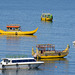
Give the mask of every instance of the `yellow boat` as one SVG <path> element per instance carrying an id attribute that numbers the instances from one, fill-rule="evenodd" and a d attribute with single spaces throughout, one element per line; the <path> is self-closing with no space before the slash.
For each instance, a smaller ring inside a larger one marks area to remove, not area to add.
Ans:
<path id="1" fill-rule="evenodd" d="M 53 18 L 52 14 L 48 13 L 42 13 L 41 18 L 42 21 L 52 21 L 53 19 Z"/>
<path id="2" fill-rule="evenodd" d="M 37 44 L 36 48 L 36 52 L 35 54 L 33 47 L 32 50 L 32 55 L 34 58 L 41 59 L 45 59 L 58 58 L 62 58 L 68 55 L 69 51 L 69 45 L 67 45 L 67 48 L 65 50 L 61 51 L 59 51 L 55 50 L 55 45 L 53 44 Z"/>
<path id="3" fill-rule="evenodd" d="M 38 26 L 35 30 L 31 31 L 23 31 L 21 30 L 21 26 L 18 24 L 12 24 L 5 26 L 7 27 L 7 31 L 1 30 L 0 28 L 0 34 L 9 35 L 32 35 L 37 32 L 38 28 Z"/>
<path id="4" fill-rule="evenodd" d="M 57 61 L 66 61 L 68 64 L 68 60 L 65 58 L 54 58 L 52 59 L 40 59 L 37 61 L 43 61 L 45 63 L 55 63 Z"/>

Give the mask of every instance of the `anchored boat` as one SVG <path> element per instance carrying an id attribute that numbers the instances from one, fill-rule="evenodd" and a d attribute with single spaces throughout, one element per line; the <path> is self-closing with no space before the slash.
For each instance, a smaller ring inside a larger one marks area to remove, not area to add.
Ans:
<path id="1" fill-rule="evenodd" d="M 41 61 L 37 61 L 33 58 L 3 58 L 0 65 L 0 69 L 16 69 L 23 68 L 21 69 L 28 68 L 30 69 L 31 68 L 38 68 L 41 64 L 45 63 Z"/>
<path id="2" fill-rule="evenodd" d="M 9 35 L 32 35 L 37 32 L 38 28 L 34 29 L 36 30 L 30 31 L 23 31 L 21 30 L 21 26 L 18 24 L 11 24 L 6 26 L 7 30 L 8 31 L 1 30 L 0 28 L 0 34 Z"/>
<path id="3" fill-rule="evenodd" d="M 52 21 L 53 19 L 53 18 L 52 14 L 48 13 L 42 13 L 41 18 L 42 21 Z"/>
<path id="4" fill-rule="evenodd" d="M 36 47 L 36 52 L 35 54 L 33 47 L 32 50 L 32 56 L 35 58 L 44 59 L 57 58 L 62 58 L 68 55 L 69 51 L 69 46 L 68 44 L 66 49 L 65 50 L 61 51 L 59 51 L 55 50 L 55 45 L 53 44 L 38 44 Z"/>

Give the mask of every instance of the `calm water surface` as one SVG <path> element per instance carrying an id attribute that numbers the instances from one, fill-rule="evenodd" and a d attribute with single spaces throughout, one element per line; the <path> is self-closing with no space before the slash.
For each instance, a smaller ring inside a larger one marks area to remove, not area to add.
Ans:
<path id="1" fill-rule="evenodd" d="M 0 0 L 0 29 L 5 30 L 6 30 L 6 25 L 9 24 L 20 24 L 23 31 L 30 31 L 36 29 L 38 27 L 39 27 L 38 32 L 33 35 L 27 36 L 25 35 L 21 36 L 17 35 L 15 36 L 5 35 L 1 35 L 0 33 L 0 59 L 8 56 L 15 55 L 25 55 L 29 57 L 32 57 L 31 52 L 32 46 L 35 47 L 37 43 L 38 44 L 55 44 L 56 49 L 63 50 L 66 48 L 67 44 L 71 45 L 70 46 L 69 55 L 62 59 L 46 60 L 45 61 L 43 60 L 45 63 L 45 64 L 40 66 L 39 69 L 25 70 L 22 69 L 18 70 L 0 70 L 0 75 L 30 75 L 28 74 L 35 75 L 75 75 L 75 47 L 74 47 L 72 42 L 75 40 L 75 6 L 75 0 L 36 0 L 38 1 L 34 0 Z M 45 12 L 54 14 L 53 15 L 53 22 L 44 22 L 40 20 L 41 13 L 47 13 Z"/>

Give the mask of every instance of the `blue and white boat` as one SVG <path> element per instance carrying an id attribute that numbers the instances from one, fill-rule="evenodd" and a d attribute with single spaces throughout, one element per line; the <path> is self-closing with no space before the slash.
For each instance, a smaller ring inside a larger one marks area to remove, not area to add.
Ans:
<path id="1" fill-rule="evenodd" d="M 0 64 L 0 69 L 20 69 L 20 68 L 24 69 L 25 68 L 30 68 L 28 69 L 33 68 L 38 68 L 41 64 L 45 63 L 41 61 L 37 61 L 33 58 L 3 58 Z"/>

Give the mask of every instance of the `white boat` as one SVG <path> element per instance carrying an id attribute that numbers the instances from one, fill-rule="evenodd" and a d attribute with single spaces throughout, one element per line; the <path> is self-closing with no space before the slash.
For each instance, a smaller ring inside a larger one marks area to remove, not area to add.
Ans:
<path id="1" fill-rule="evenodd" d="M 75 41 L 73 41 L 73 45 L 75 46 Z"/>
<path id="2" fill-rule="evenodd" d="M 23 68 L 21 69 L 28 68 L 30 69 L 31 68 L 38 68 L 41 64 L 45 63 L 41 61 L 37 61 L 33 58 L 3 58 L 1 62 L 0 69 L 18 69 Z"/>

